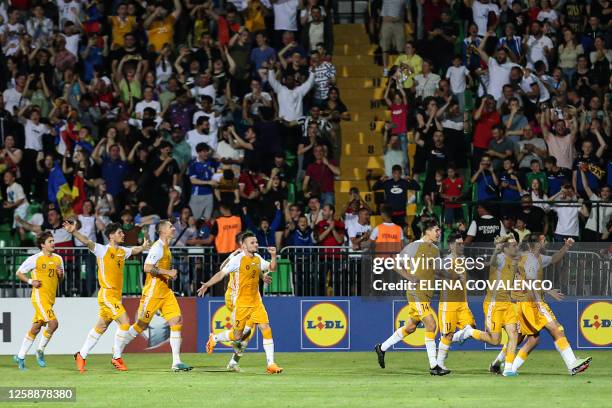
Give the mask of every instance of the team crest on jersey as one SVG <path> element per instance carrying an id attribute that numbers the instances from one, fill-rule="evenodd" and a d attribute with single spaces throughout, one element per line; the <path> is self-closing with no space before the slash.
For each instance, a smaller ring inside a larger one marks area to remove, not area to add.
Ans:
<path id="1" fill-rule="evenodd" d="M 585 304 L 579 318 L 578 325 L 580 329 L 580 333 L 586 344 L 579 342 L 579 346 L 584 347 L 608 347 L 612 346 L 612 302 L 607 302 L 599 301 Z"/>
<path id="2" fill-rule="evenodd" d="M 43 263 L 42 265 L 42 269 L 46 269 L 46 264 Z"/>
<path id="3" fill-rule="evenodd" d="M 302 301 L 302 312 L 303 316 L 302 333 L 302 348 L 306 349 L 311 348 L 317 348 L 346 349 L 350 348 L 349 324 L 350 308 L 348 301 L 321 302 L 315 301 Z"/>

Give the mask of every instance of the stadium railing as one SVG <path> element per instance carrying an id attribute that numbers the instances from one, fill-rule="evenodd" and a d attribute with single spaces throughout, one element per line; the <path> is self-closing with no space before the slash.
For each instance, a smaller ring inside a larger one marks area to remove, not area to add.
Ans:
<path id="1" fill-rule="evenodd" d="M 288 246 L 280 251 L 277 271 L 271 275 L 273 282 L 263 287 L 264 295 L 271 296 L 360 296 L 362 291 L 361 285 L 363 273 L 372 273 L 368 269 L 375 254 L 368 252 L 357 252 L 346 246 L 330 247 L 306 247 Z M 612 293 L 611 259 L 604 244 L 596 247 L 571 249 L 561 262 L 545 269 L 545 279 L 551 280 L 555 286 L 568 296 L 606 296 Z M 216 253 L 214 247 L 172 247 L 173 265 L 179 272 L 179 276 L 171 283 L 174 291 L 181 296 L 194 296 L 201 282 L 207 280 L 218 271 L 225 256 Z M 65 276 L 58 289 L 58 296 L 92 296 L 97 292 L 96 259 L 85 247 L 72 248 L 58 248 L 57 252 L 63 257 L 65 264 Z M 0 248 L 0 297 L 29 297 L 32 289 L 17 279 L 15 274 L 18 268 L 27 257 L 37 252 L 36 248 Z M 145 256 L 137 256 L 126 260 L 124 273 L 123 292 L 125 296 L 140 296 L 145 275 L 142 271 Z M 490 246 L 473 245 L 465 249 L 467 256 L 488 258 L 494 249 Z M 470 278 L 485 280 L 488 276 L 488 268 L 478 273 L 470 273 Z M 224 288 L 220 286 L 213 290 L 212 295 L 222 295 Z M 545 253 L 551 255 L 557 250 L 552 245 Z"/>

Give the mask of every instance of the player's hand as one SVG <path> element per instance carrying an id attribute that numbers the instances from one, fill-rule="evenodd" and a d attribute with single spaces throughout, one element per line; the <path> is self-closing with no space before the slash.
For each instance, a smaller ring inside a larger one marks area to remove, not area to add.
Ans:
<path id="1" fill-rule="evenodd" d="M 204 297 L 208 289 L 204 282 L 201 282 L 201 286 L 197 291 L 198 298 L 199 297 Z"/>
<path id="2" fill-rule="evenodd" d="M 272 247 L 267 247 L 267 249 L 271 256 L 274 257 L 276 256 L 276 251 L 277 253 L 276 247 L 270 246 Z"/>
<path id="3" fill-rule="evenodd" d="M 42 287 L 42 282 L 38 280 L 33 280 L 31 285 L 32 285 L 33 288 L 38 288 Z"/>
<path id="4" fill-rule="evenodd" d="M 145 237 L 144 237 L 142 245 L 143 250 L 147 250 L 150 249 L 151 245 L 151 241 L 150 241 Z"/>
<path id="5" fill-rule="evenodd" d="M 171 269 L 169 274 L 168 275 L 170 279 L 175 280 L 177 276 L 177 270 L 175 269 Z"/>
<path id="6" fill-rule="evenodd" d="M 564 295 L 559 289 L 551 289 L 551 290 L 547 292 L 554 300 L 559 301 L 563 300 L 565 296 Z"/>
<path id="7" fill-rule="evenodd" d="M 272 283 L 272 279 L 268 272 L 264 274 L 262 279 L 264 283 L 268 285 Z"/>
<path id="8" fill-rule="evenodd" d="M 76 223 L 68 221 L 64 221 L 63 226 L 63 227 L 68 233 L 73 234 L 76 230 Z"/>

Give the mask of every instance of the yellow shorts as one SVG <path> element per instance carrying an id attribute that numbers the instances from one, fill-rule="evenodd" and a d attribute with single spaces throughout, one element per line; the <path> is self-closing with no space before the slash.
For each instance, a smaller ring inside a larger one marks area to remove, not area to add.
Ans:
<path id="1" fill-rule="evenodd" d="M 501 333 L 503 326 L 511 324 L 516 324 L 518 320 L 516 311 L 512 302 L 490 302 L 484 301 L 483 307 L 485 318 L 485 326 L 488 332 L 493 333 Z"/>
<path id="2" fill-rule="evenodd" d="M 47 299 L 42 298 L 38 301 L 32 301 L 35 313 L 33 318 L 32 323 L 39 323 L 44 326 L 50 321 L 56 320 L 56 316 L 53 310 L 54 303 Z"/>
<path id="3" fill-rule="evenodd" d="M 248 323 L 250 327 L 256 324 L 265 324 L 269 323 L 269 320 L 267 312 L 262 302 L 260 302 L 252 307 L 236 307 L 232 312 L 232 325 L 235 330 L 243 330 Z"/>
<path id="4" fill-rule="evenodd" d="M 518 315 L 519 319 L 519 330 L 522 335 L 534 335 L 539 333 L 546 324 L 556 321 L 556 317 L 546 302 L 541 301 L 539 302 L 519 302 L 519 311 Z"/>
<path id="5" fill-rule="evenodd" d="M 181 316 L 181 311 L 177 299 L 171 291 L 169 294 L 162 298 L 141 297 L 138 313 L 138 320 L 146 323 L 150 322 L 157 311 L 161 311 L 161 315 L 166 321 L 176 317 Z"/>
<path id="6" fill-rule="evenodd" d="M 441 334 L 445 334 L 454 333 L 457 329 L 461 329 L 468 325 L 475 326 L 475 321 L 472 313 L 467 303 L 465 302 L 440 302 L 439 307 L 438 314 Z"/>
<path id="7" fill-rule="evenodd" d="M 407 295 L 408 303 L 409 308 L 408 309 L 409 315 L 413 321 L 418 322 L 422 321 L 426 316 L 430 315 L 435 317 L 435 312 L 432 308 L 430 302 L 430 297 L 411 293 Z"/>
<path id="8" fill-rule="evenodd" d="M 122 304 L 121 298 L 119 298 L 115 295 L 113 295 L 108 291 L 104 289 L 100 289 L 98 294 L 99 312 L 99 317 L 106 321 L 106 322 L 116 320 L 120 316 L 127 312 Z"/>

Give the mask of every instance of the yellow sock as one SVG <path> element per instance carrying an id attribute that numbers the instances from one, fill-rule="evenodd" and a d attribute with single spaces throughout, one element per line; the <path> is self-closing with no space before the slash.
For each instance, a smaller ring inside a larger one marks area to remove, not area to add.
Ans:
<path id="1" fill-rule="evenodd" d="M 180 325 L 174 325 L 170 327 L 171 331 L 181 331 L 182 329 L 182 325 L 178 324 Z"/>
<path id="2" fill-rule="evenodd" d="M 43 334 L 44 337 L 49 338 L 50 338 L 52 334 L 47 331 L 47 329 L 44 329 L 42 334 Z"/>
<path id="3" fill-rule="evenodd" d="M 34 340 L 36 338 L 36 334 L 34 334 L 30 331 L 28 331 L 27 336 L 32 340 Z"/>
<path id="4" fill-rule="evenodd" d="M 452 340 L 449 340 L 447 337 L 443 336 L 442 335 L 440 342 L 441 340 L 441 343 L 447 346 L 449 346 L 451 344 Z"/>
<path id="5" fill-rule="evenodd" d="M 94 327 L 95 332 L 101 335 L 101 334 L 105 333 L 103 332 L 105 331 L 97 327 Z"/>
<path id="6" fill-rule="evenodd" d="M 474 329 L 472 333 L 472 337 L 477 340 L 481 340 L 482 335 L 482 331 L 475 329 Z"/>
<path id="7" fill-rule="evenodd" d="M 514 362 L 515 357 L 515 353 L 513 353 L 507 352 L 505 361 L 506 365 L 511 367 L 513 362 Z"/>
<path id="8" fill-rule="evenodd" d="M 528 353 L 524 351 L 521 348 L 518 353 L 518 358 L 519 356 L 522 360 L 526 360 L 528 357 Z"/>
<path id="9" fill-rule="evenodd" d="M 272 339 L 272 332 L 271 328 L 268 327 L 268 328 L 262 330 L 262 335 L 264 339 Z"/>
<path id="10" fill-rule="evenodd" d="M 408 331 L 406 325 L 405 327 L 404 325 L 403 330 L 404 337 L 409 335 L 410 333 Z"/>
<path id="11" fill-rule="evenodd" d="M 570 347 L 569 342 L 568 342 L 566 337 L 562 337 L 555 341 L 555 344 L 560 351 L 562 351 Z"/>
<path id="12" fill-rule="evenodd" d="M 142 333 L 143 329 L 137 324 L 136 323 L 131 326 L 131 328 L 133 328 L 138 334 Z"/>

